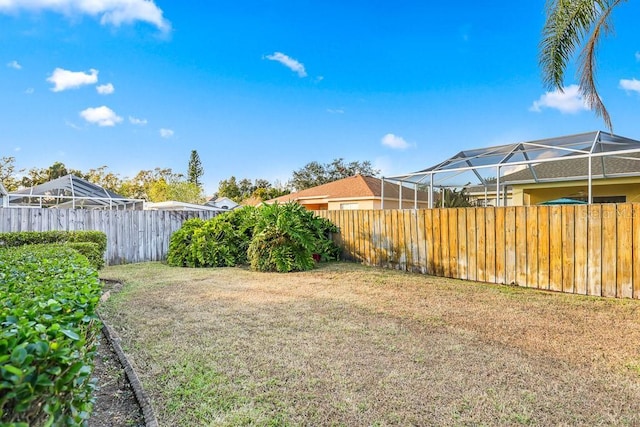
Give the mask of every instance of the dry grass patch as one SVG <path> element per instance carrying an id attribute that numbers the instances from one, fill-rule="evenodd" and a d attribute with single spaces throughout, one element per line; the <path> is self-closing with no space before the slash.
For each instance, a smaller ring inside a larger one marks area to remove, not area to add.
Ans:
<path id="1" fill-rule="evenodd" d="M 239 268 L 201 269 L 172 268 L 156 263 L 105 268 L 101 276 L 127 283 L 101 309 L 123 338 L 125 348 L 131 354 L 163 425 L 529 425 L 640 425 L 640 301 L 607 300 L 472 283 L 336 263 L 308 272 L 282 275 L 253 272 Z"/>

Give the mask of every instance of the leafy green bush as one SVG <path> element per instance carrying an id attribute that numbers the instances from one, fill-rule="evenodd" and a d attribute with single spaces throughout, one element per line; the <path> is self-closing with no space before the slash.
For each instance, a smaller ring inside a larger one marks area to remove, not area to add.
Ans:
<path id="1" fill-rule="evenodd" d="M 168 252 L 167 261 L 168 265 L 183 267 L 197 267 L 197 258 L 192 247 L 193 238 L 195 231 L 202 227 L 205 221 L 199 218 L 195 218 L 184 221 L 180 229 L 176 231 L 171 235 Z"/>
<path id="2" fill-rule="evenodd" d="M 10 425 L 80 425 L 88 418 L 93 403 L 92 394 L 94 387 L 91 376 L 99 326 L 95 311 L 100 295 L 100 286 L 95 268 L 90 267 L 88 260 L 73 249 L 58 245 L 0 248 L 0 420 Z"/>
<path id="3" fill-rule="evenodd" d="M 105 262 L 103 256 L 103 251 L 101 251 L 100 247 L 97 243 L 89 242 L 70 242 L 62 244 L 65 246 L 73 249 L 77 251 L 88 259 L 91 266 L 98 270 L 102 268 Z"/>
<path id="4" fill-rule="evenodd" d="M 57 243 L 67 244 L 77 250 L 88 258 L 93 266 L 99 269 L 105 264 L 103 258 L 107 245 L 107 238 L 105 233 L 98 231 L 46 231 L 42 232 L 30 231 L 25 232 L 14 232 L 0 233 L 0 247 L 14 247 L 26 245 L 48 244 Z M 92 246 L 84 245 L 91 242 Z"/>
<path id="5" fill-rule="evenodd" d="M 167 261 L 169 265 L 192 267 L 217 267 L 241 265 L 247 263 L 247 249 L 252 236 L 254 208 L 250 206 L 219 215 L 209 220 L 193 219 L 185 221 L 182 227 L 171 236 Z"/>
<path id="6" fill-rule="evenodd" d="M 276 205 L 258 207 L 246 207 L 219 215 L 208 221 L 196 219 L 186 221 L 181 229 L 175 232 L 171 237 L 167 263 L 174 266 L 201 267 L 232 266 L 250 263 L 253 268 L 260 271 L 292 271 L 307 270 L 314 267 L 314 256 L 319 261 L 338 259 L 339 249 L 331 240 L 331 233 L 337 232 L 337 228 L 328 220 L 318 217 L 298 204 Z"/>
<path id="7" fill-rule="evenodd" d="M 262 206 L 254 229 L 254 236 L 248 250 L 248 256 L 252 269 L 259 271 L 275 271 L 279 272 L 302 271 L 311 269 L 315 266 L 314 254 L 322 260 L 338 259 L 339 250 L 330 237 L 330 233 L 338 230 L 327 220 L 316 216 L 297 203 L 276 204 Z"/>

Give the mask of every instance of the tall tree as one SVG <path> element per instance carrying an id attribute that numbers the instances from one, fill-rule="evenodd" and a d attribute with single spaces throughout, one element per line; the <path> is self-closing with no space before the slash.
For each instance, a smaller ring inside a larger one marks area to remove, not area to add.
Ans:
<path id="1" fill-rule="evenodd" d="M 297 191 L 324 184 L 355 175 L 377 176 L 381 171 L 374 169 L 370 161 L 356 161 L 345 163 L 343 158 L 336 158 L 331 163 L 321 164 L 315 161 L 309 163 L 302 168 L 293 172 L 293 177 L 289 184 Z"/>
<path id="2" fill-rule="evenodd" d="M 597 115 L 602 117 L 607 127 L 612 131 L 612 124 L 610 116 L 598 92 L 595 80 L 596 64 L 596 51 L 601 38 L 611 32 L 613 28 L 611 20 L 612 13 L 616 7 L 628 0 L 548 0 L 547 7 L 547 16 L 540 45 L 540 62 L 543 73 L 543 82 L 551 89 L 563 90 L 563 81 L 566 68 L 570 60 L 579 46 L 583 46 L 579 58 L 578 70 L 580 90 L 589 107 L 594 110 Z"/>
<path id="3" fill-rule="evenodd" d="M 289 190 L 282 188 L 279 184 L 274 185 L 265 179 L 258 179 L 251 181 L 250 179 L 244 178 L 238 181 L 234 175 L 228 179 L 220 181 L 217 194 L 218 197 L 227 197 L 238 203 L 250 198 L 255 198 L 261 200 L 268 200 L 289 193 Z"/>
<path id="4" fill-rule="evenodd" d="M 195 149 L 191 151 L 190 159 L 188 165 L 188 182 L 192 183 L 199 187 L 203 186 L 202 185 L 201 178 L 204 174 L 204 170 L 198 153 Z"/>
<path id="5" fill-rule="evenodd" d="M 10 156 L 0 158 L 0 181 L 4 186 L 7 191 L 13 191 L 19 188 L 19 180 L 16 178 L 15 157 Z"/>

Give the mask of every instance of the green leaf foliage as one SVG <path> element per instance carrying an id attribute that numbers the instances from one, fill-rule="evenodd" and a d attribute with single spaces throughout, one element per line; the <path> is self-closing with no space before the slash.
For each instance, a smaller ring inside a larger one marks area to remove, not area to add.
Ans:
<path id="1" fill-rule="evenodd" d="M 102 251 L 100 245 L 96 243 L 92 242 L 69 242 L 64 244 L 65 246 L 73 249 L 77 251 L 88 259 L 92 267 L 96 269 L 101 269 L 104 265 L 105 261 L 103 255 L 104 251 Z"/>
<path id="2" fill-rule="evenodd" d="M 0 417 L 3 425 L 82 425 L 88 418 L 93 402 L 92 393 L 95 387 L 91 377 L 99 327 L 99 322 L 95 314 L 101 291 L 96 271 L 83 256 L 73 249 L 55 244 L 0 249 Z"/>
<path id="3" fill-rule="evenodd" d="M 337 228 L 326 219 L 318 217 L 297 203 L 266 205 L 258 208 L 246 207 L 219 215 L 208 221 L 196 219 L 186 221 L 181 229 L 174 233 L 171 238 L 167 263 L 174 266 L 199 267 L 234 266 L 248 264 L 255 270 L 284 272 L 309 270 L 315 265 L 315 261 L 325 261 L 338 259 L 339 249 L 332 240 L 331 233 L 337 232 Z"/>
<path id="4" fill-rule="evenodd" d="M 219 215 L 209 220 L 193 219 L 185 221 L 181 229 L 175 232 L 171 237 L 167 261 L 169 265 L 188 267 L 218 267 L 242 265 L 247 263 L 247 249 L 253 234 L 253 228 L 255 209 L 250 206 Z"/>
<path id="5" fill-rule="evenodd" d="M 51 243 L 63 244 L 76 250 L 88 258 L 91 264 L 94 268 L 99 269 L 104 266 L 104 255 L 107 245 L 107 238 L 105 233 L 98 231 L 46 231 L 42 232 L 30 231 L 25 232 L 12 232 L 0 233 L 0 248 L 5 247 L 14 247 L 26 245 L 53 244 Z"/>
<path id="6" fill-rule="evenodd" d="M 297 203 L 275 204 L 262 206 L 254 230 L 254 236 L 249 247 L 248 254 L 251 268 L 257 271 L 269 271 L 286 272 L 311 270 L 315 264 L 314 254 L 325 260 L 338 258 L 338 249 L 330 238 L 330 233 L 338 230 L 327 220 L 316 216 Z"/>

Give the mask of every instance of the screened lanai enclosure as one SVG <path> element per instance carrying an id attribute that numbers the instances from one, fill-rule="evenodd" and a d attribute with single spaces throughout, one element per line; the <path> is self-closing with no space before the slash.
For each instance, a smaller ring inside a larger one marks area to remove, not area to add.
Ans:
<path id="1" fill-rule="evenodd" d="M 550 201 L 553 197 L 582 201 L 591 204 L 599 200 L 630 201 L 640 201 L 640 141 L 600 131 L 586 133 L 512 144 L 465 150 L 438 164 L 416 172 L 382 178 L 399 185 L 400 191 L 404 188 L 419 188 L 429 192 L 429 207 L 434 208 L 434 195 L 443 189 L 467 189 L 473 191 L 477 200 L 493 200 L 493 206 L 506 206 L 508 198 L 518 190 L 517 204 L 537 204 Z M 612 196 L 604 197 L 606 184 Z M 631 194 L 627 196 L 614 196 L 625 192 Z M 414 206 L 404 206 L 404 208 L 417 208 L 417 200 Z"/>
<path id="2" fill-rule="evenodd" d="M 3 191 L 2 198 L 2 207 L 25 207 L 48 208 L 84 209 L 119 210 L 142 210 L 145 202 L 140 199 L 133 199 L 124 197 L 73 175 L 67 175 L 48 182 L 28 188 L 18 190 L 11 192 Z"/>

